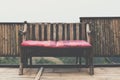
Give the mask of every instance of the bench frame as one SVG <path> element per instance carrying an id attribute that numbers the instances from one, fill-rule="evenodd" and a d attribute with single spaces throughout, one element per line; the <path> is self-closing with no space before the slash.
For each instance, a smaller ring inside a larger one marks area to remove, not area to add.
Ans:
<path id="1" fill-rule="evenodd" d="M 23 68 L 28 66 L 28 58 L 30 58 L 30 65 L 32 65 L 32 56 L 47 57 L 76 57 L 77 60 L 76 63 L 80 62 L 78 60 L 79 57 L 81 60 L 81 57 L 85 57 L 86 61 L 86 64 L 89 68 L 89 74 L 92 75 L 94 74 L 93 58 L 92 49 L 92 47 L 84 48 L 71 48 L 73 49 L 69 48 L 71 49 L 67 48 L 66 50 L 64 49 L 55 49 L 57 48 L 53 49 L 49 49 L 43 48 L 42 49 L 38 47 L 25 47 L 21 46 L 20 58 L 19 71 L 19 75 L 23 75 Z M 82 27 L 83 28 L 85 29 L 84 32 L 82 28 L 82 30 L 82 33 L 85 34 L 87 35 L 85 36 L 88 42 L 91 42 L 91 37 L 90 33 L 91 33 L 89 26 L 91 25 L 87 23 L 82 23 Z M 26 40 L 27 26 L 27 22 L 25 21 L 24 23 L 23 30 L 21 30 L 19 31 L 19 35 L 20 45 L 21 43 L 21 42 Z M 45 54 L 41 54 L 40 55 L 41 51 L 45 51 L 45 50 L 48 51 L 43 53 Z M 29 51 L 28 53 L 27 50 L 31 50 L 31 52 Z M 78 53 L 73 53 L 76 51 Z M 80 63 L 79 65 L 81 65 Z"/>

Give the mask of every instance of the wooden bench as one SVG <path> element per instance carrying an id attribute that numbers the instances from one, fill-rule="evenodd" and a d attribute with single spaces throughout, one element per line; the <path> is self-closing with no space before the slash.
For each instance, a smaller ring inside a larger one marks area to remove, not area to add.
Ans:
<path id="1" fill-rule="evenodd" d="M 27 66 L 25 65 L 28 65 L 28 58 L 31 57 L 35 56 L 44 57 L 78 57 L 85 57 L 86 61 L 90 71 L 90 75 L 93 75 L 94 73 L 93 61 L 92 46 L 90 43 L 90 33 L 89 24 L 87 23 L 70 24 L 62 23 L 54 24 L 56 23 L 36 23 L 36 27 L 34 24 L 27 23 L 26 20 L 23 26 L 23 29 L 19 31 L 20 44 L 21 48 L 20 58 L 19 73 L 21 76 L 23 73 L 23 68 Z M 30 60 L 30 64 L 32 64 L 32 60 Z"/>

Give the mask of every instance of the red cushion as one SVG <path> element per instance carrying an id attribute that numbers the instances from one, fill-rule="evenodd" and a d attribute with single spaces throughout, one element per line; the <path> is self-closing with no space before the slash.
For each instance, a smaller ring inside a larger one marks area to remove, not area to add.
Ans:
<path id="1" fill-rule="evenodd" d="M 35 41 L 29 40 L 27 41 L 23 41 L 21 44 L 21 46 L 33 46 L 46 47 L 60 48 L 73 47 L 91 47 L 91 44 L 83 40 L 73 40 L 59 41 L 55 42 L 57 41 Z"/>
<path id="2" fill-rule="evenodd" d="M 83 40 L 69 40 L 67 41 L 59 41 L 56 43 L 56 47 L 91 47 L 91 44 Z"/>
<path id="3" fill-rule="evenodd" d="M 46 47 L 55 47 L 56 46 L 56 42 L 54 41 L 38 41 L 26 40 L 28 41 L 23 41 L 21 44 L 21 46 L 33 46 Z"/>

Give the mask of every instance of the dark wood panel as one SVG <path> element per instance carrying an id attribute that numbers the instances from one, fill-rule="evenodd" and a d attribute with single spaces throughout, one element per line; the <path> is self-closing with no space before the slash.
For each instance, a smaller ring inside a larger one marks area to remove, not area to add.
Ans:
<path id="1" fill-rule="evenodd" d="M 81 19 L 81 23 L 92 23 L 91 29 L 92 31 L 92 39 L 93 51 L 96 57 L 97 56 L 119 56 L 120 54 L 120 35 L 119 37 L 120 33 L 120 17 L 81 17 L 83 18 L 79 18 Z"/>

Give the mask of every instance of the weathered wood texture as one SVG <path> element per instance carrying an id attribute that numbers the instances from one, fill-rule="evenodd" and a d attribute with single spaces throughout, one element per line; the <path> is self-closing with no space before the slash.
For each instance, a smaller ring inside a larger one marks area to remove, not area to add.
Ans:
<path id="1" fill-rule="evenodd" d="M 53 68 L 55 69 L 49 68 L 44 70 L 44 74 L 43 72 L 42 76 L 40 80 L 120 80 L 120 69 L 119 71 L 120 68 L 118 67 L 119 68 L 115 67 L 117 68 L 112 68 L 106 67 L 108 68 L 99 67 L 101 68 L 95 68 L 95 74 L 92 76 L 87 73 L 87 69 L 85 68 L 80 68 L 82 69 L 78 68 L 55 68 L 57 69 Z"/>
<path id="2" fill-rule="evenodd" d="M 7 23 L 2 23 L 4 24 L 0 23 L 0 56 L 14 56 L 18 55 L 20 51 L 19 46 L 19 45 L 18 41 L 19 43 L 18 39 L 19 41 L 18 36 L 18 30 L 20 30 L 20 27 L 24 26 L 21 24 Z"/>
<path id="3" fill-rule="evenodd" d="M 81 17 L 81 23 L 84 22 L 88 22 L 92 23 L 91 26 L 92 34 L 92 38 L 93 52 L 95 56 L 120 56 L 120 17 L 85 17 Z M 80 34 L 84 32 L 81 32 L 81 28 L 79 23 L 28 23 L 29 28 L 27 34 L 28 35 L 27 39 L 38 40 L 57 40 L 78 39 L 76 40 L 81 39 L 81 38 Z M 18 32 L 19 29 L 20 31 L 20 27 L 24 26 L 22 25 L 24 24 L 14 23 L 0 23 L 0 56 L 18 56 L 20 51 L 19 50 Z M 69 30 L 70 28 L 70 32 L 68 32 Z M 51 32 L 54 31 L 54 33 Z M 67 27 L 70 26 L 72 27 Z M 84 37 L 83 38 L 84 40 Z"/>
<path id="4" fill-rule="evenodd" d="M 81 27 L 80 23 L 28 23 L 28 27 L 27 38 L 29 40 L 77 40 L 81 39 Z M 0 23 L 0 56 L 18 56 L 20 52 L 20 48 L 19 43 L 20 42 L 18 38 L 19 38 L 18 35 L 18 30 L 22 29 L 23 28 L 23 24 L 21 23 L 22 24 L 15 23 L 17 24 L 13 23 Z"/>
<path id="5" fill-rule="evenodd" d="M 95 68 L 95 74 L 92 76 L 87 73 L 87 68 L 45 68 L 45 69 L 42 75 L 40 80 L 120 80 L 120 67 L 112 67 L 114 68 L 110 67 L 112 68 L 108 67 L 97 67 L 99 68 Z M 37 74 L 39 69 L 37 68 L 26 68 L 25 71 L 25 75 L 18 75 L 18 68 L 0 68 L 0 80 L 34 80 Z"/>
<path id="6" fill-rule="evenodd" d="M 91 23 L 92 39 L 93 50 L 94 49 L 93 51 L 96 57 L 97 56 L 120 56 L 120 17 L 82 17 L 80 18 L 81 22 L 87 22 Z"/>
<path id="7" fill-rule="evenodd" d="M 28 35 L 27 39 L 30 40 L 56 40 L 54 41 L 61 40 L 77 40 L 81 39 L 80 34 L 81 36 L 81 28 L 79 23 L 28 23 L 28 27 L 27 32 L 28 30 L 27 35 Z"/>

